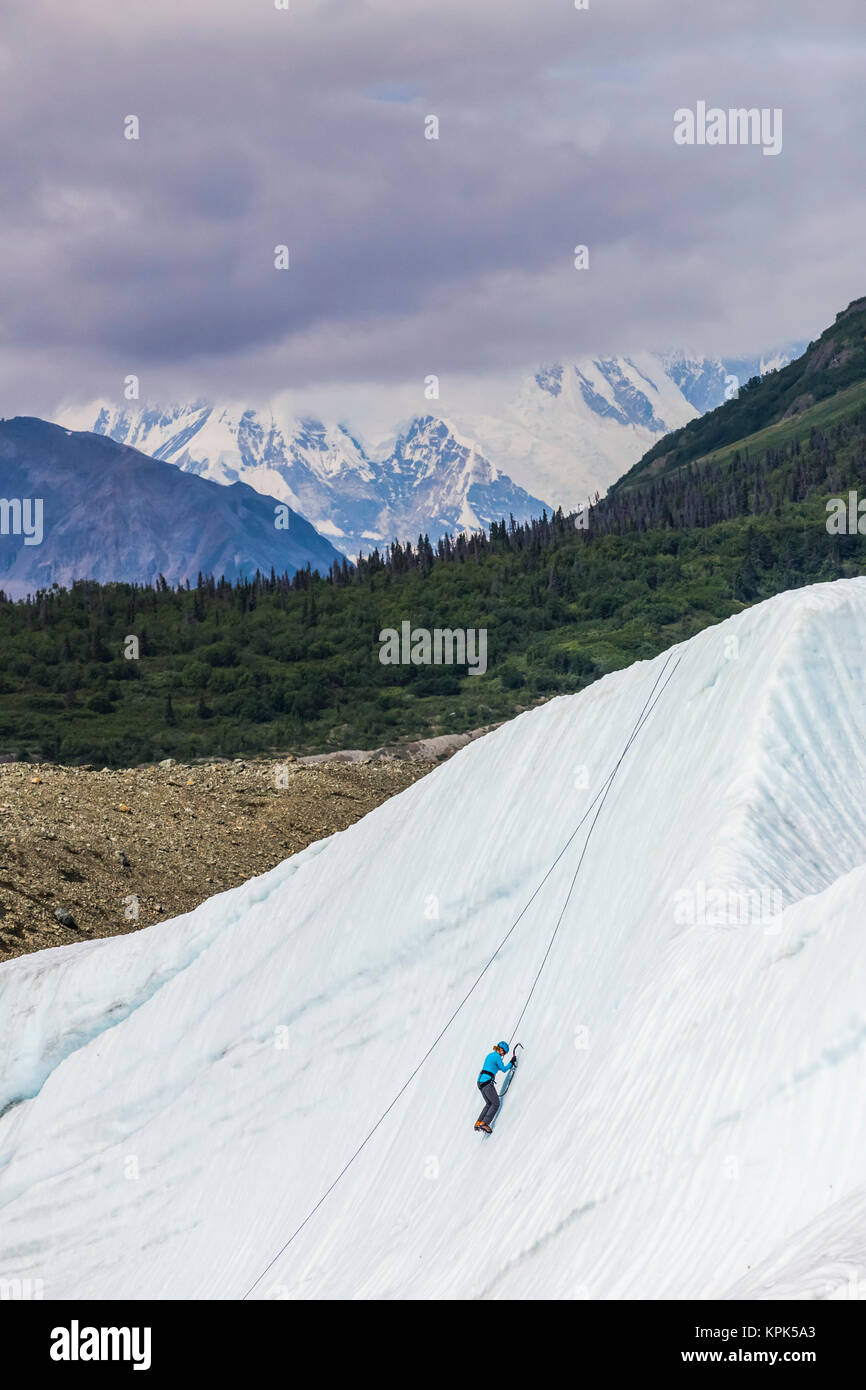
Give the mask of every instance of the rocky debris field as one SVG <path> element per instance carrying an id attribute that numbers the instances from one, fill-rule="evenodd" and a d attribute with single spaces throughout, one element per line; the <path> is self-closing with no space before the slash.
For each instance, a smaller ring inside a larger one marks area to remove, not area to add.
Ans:
<path id="1" fill-rule="evenodd" d="M 186 912 L 208 898 L 265 871 L 310 844 L 348 826 L 422 776 L 451 750 L 437 749 L 427 754 L 305 764 L 275 758 L 187 765 L 171 762 L 122 771 L 18 763 L 0 764 L 0 960 L 55 945 L 129 932 Z"/>
<path id="2" fill-rule="evenodd" d="M 465 733 L 439 735 L 401 744 L 386 745 L 374 750 L 347 750 L 299 757 L 298 762 L 303 765 L 313 765 L 327 762 L 350 763 L 387 760 L 397 757 L 432 763 L 444 760 L 452 754 L 498 726 L 490 725 Z M 523 707 L 518 707 L 519 713 Z"/>

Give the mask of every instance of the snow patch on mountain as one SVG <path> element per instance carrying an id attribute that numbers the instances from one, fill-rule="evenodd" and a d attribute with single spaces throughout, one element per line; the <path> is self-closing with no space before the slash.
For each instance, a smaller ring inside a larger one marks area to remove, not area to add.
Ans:
<path id="1" fill-rule="evenodd" d="M 454 416 L 461 429 L 520 486 L 531 488 L 568 509 L 581 505 L 597 491 L 602 493 L 664 434 L 688 422 L 699 413 L 667 372 L 662 358 L 643 351 L 622 357 L 590 358 L 551 364 L 524 379 L 512 401 L 493 414 L 466 413 Z"/>

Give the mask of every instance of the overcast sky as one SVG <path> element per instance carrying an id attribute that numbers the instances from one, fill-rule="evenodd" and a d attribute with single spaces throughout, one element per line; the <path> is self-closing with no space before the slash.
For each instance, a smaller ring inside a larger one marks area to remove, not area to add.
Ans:
<path id="1" fill-rule="evenodd" d="M 124 376 L 138 374 L 143 397 L 166 402 L 201 396 L 258 402 L 284 388 L 336 404 L 375 388 L 515 371 L 566 356 L 682 344 L 703 352 L 741 355 L 816 336 L 843 305 L 866 292 L 864 257 L 865 22 L 861 0 L 591 0 L 588 12 L 568 0 L 292 0 L 286 13 L 269 0 L 34 0 L 5 2 L 0 33 L 2 315 L 0 319 L 0 414 L 51 413 L 63 402 L 122 397 Z M 783 109 L 783 148 L 776 158 L 753 146 L 678 146 L 673 140 L 674 110 L 710 104 Z M 290 247 L 291 269 L 274 270 L 274 246 Z M 572 267 L 577 242 L 590 248 L 589 270 Z M 126 116 L 140 118 L 140 140 L 124 139 Z M 425 140 L 425 117 L 438 117 L 439 140 Z"/>

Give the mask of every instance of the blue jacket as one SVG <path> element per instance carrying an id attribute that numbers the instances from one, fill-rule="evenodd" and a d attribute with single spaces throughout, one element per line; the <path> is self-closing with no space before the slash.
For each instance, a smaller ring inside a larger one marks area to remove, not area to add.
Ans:
<path id="1" fill-rule="evenodd" d="M 495 1079 L 495 1075 L 496 1071 L 507 1072 L 510 1070 L 510 1064 L 506 1066 L 498 1052 L 492 1051 L 486 1056 L 482 1070 L 478 1077 L 478 1084 L 485 1084 Z"/>

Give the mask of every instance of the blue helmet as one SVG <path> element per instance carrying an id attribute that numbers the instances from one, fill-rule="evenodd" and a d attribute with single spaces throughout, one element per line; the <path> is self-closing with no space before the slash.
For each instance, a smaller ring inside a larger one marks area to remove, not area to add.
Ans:
<path id="1" fill-rule="evenodd" d="M 509 1049 L 509 1043 L 505 1041 L 501 1041 L 495 1046 L 500 1050 L 507 1052 Z"/>

